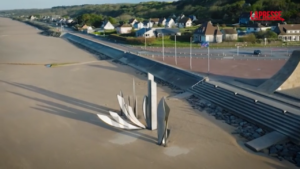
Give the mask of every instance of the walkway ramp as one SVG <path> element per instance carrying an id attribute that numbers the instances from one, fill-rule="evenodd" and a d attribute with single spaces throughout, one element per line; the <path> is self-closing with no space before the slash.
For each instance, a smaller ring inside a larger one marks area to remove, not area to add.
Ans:
<path id="1" fill-rule="evenodd" d="M 300 59 L 300 50 L 294 50 L 289 59 L 283 67 L 272 77 L 259 86 L 258 85 L 258 90 L 262 92 L 265 92 L 270 94 L 275 92 L 276 91 L 284 90 L 289 89 L 295 88 L 300 86 L 300 67 L 299 63 Z"/>
<path id="2" fill-rule="evenodd" d="M 246 146 L 252 150 L 256 151 L 260 151 L 264 149 L 268 148 L 278 143 L 286 141 L 288 138 L 287 136 L 280 133 L 276 131 L 274 131 L 272 132 L 267 134 L 263 136 L 253 140 L 246 143 L 245 142 L 245 146 Z"/>

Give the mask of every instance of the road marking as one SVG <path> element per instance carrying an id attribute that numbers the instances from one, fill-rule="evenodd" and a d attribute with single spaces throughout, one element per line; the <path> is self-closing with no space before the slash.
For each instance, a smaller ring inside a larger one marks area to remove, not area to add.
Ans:
<path id="1" fill-rule="evenodd" d="M 233 57 L 223 57 L 223 59 L 233 59 Z"/>

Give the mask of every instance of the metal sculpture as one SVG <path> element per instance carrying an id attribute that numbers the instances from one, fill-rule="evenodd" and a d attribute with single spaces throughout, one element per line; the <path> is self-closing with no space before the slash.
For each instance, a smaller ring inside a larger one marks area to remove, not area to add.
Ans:
<path id="1" fill-rule="evenodd" d="M 157 85 L 154 81 L 154 76 L 148 72 L 148 95 L 144 96 L 142 106 L 143 114 L 146 124 L 146 126 L 138 120 L 137 105 L 137 98 L 135 95 L 135 83 L 133 78 L 133 102 L 128 96 L 128 104 L 126 104 L 122 91 L 117 96 L 118 103 L 120 107 L 120 116 L 117 112 L 108 111 L 112 119 L 106 115 L 98 114 L 98 117 L 107 124 L 118 128 L 130 130 L 143 129 L 148 128 L 146 129 L 153 130 L 157 129 L 158 137 L 158 144 L 166 146 L 168 137 L 169 137 L 170 131 L 168 128 L 168 120 L 170 109 L 165 102 L 165 98 L 162 98 L 158 106 L 157 105 Z M 132 108 L 130 103 L 133 103 Z M 123 118 L 119 117 L 123 115 Z"/>
<path id="2" fill-rule="evenodd" d="M 168 119 L 170 111 L 170 109 L 168 105 L 166 104 L 165 99 L 166 98 L 162 98 L 159 103 L 157 111 L 158 111 L 157 122 L 157 130 L 158 140 L 158 144 L 161 145 L 167 146 L 167 141 L 169 137 L 170 131 L 168 128 Z"/>

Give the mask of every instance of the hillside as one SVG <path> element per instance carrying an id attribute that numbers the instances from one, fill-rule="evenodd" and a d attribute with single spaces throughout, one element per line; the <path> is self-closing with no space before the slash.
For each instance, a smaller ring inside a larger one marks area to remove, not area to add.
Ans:
<path id="1" fill-rule="evenodd" d="M 135 4 L 111 4 L 91 5 L 69 6 L 60 6 L 49 9 L 34 9 L 22 10 L 0 11 L 0 15 L 11 13 L 18 15 L 58 15 L 76 17 L 86 13 L 91 13 L 104 16 L 110 16 L 123 21 L 128 20 L 133 17 L 149 19 L 147 18 L 153 18 L 168 17 L 173 14 L 178 15 L 182 13 L 186 15 L 195 15 L 199 20 L 199 22 L 210 20 L 220 23 L 237 23 L 239 15 L 243 12 L 268 10 L 266 11 L 283 11 L 282 16 L 287 22 L 300 23 L 300 0 L 249 0 L 245 1 L 241 0 L 178 0 L 180 1 L 168 2 L 146 2 Z"/>

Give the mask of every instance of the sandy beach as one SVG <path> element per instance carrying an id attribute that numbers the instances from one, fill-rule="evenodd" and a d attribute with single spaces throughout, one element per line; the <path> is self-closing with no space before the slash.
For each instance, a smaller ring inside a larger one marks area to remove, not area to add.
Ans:
<path id="1" fill-rule="evenodd" d="M 139 114 L 142 115 L 141 106 L 143 96 L 147 93 L 147 83 L 146 78 L 130 67 L 114 63 L 108 60 L 97 61 L 95 56 L 83 50 L 60 38 L 48 37 L 38 34 L 39 31 L 32 27 L 9 19 L 0 18 L 0 62 L 29 63 L 76 62 L 96 62 L 77 65 L 63 66 L 52 68 L 36 65 L 0 65 L 0 169 L 64 169 L 68 168 L 77 169 L 112 168 L 139 169 L 167 168 L 224 169 L 292 169 L 297 167 L 288 162 L 277 160 L 258 153 L 254 153 L 243 147 L 243 140 L 232 135 L 233 127 L 216 120 L 204 112 L 194 111 L 185 100 L 166 100 L 171 109 L 169 124 L 171 131 L 169 147 L 161 147 L 156 144 L 157 131 L 140 130 L 136 131 L 121 130 L 106 125 L 97 117 L 97 113 L 108 114 L 108 110 L 119 111 L 116 95 L 122 90 L 126 97 L 132 94 L 132 82 L 134 77 L 136 84 L 136 93 L 138 98 Z M 172 95 L 171 89 L 158 85 L 158 101 L 161 97 Z"/>

